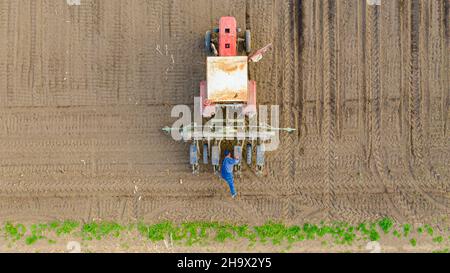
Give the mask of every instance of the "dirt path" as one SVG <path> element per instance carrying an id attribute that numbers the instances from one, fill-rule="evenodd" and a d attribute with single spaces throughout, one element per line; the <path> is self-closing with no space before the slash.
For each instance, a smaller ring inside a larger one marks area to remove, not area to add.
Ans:
<path id="1" fill-rule="evenodd" d="M 446 1 L 382 1 L 381 6 L 367 6 L 365 1 L 342 0 L 338 1 L 227 0 L 223 1 L 143 0 L 81 0 L 81 5 L 68 5 L 66 0 L 45 1 L 6 0 L 0 2 L 0 74 L 0 219 L 23 220 L 44 220 L 65 218 L 126 220 L 142 218 L 148 221 L 193 219 L 262 222 L 268 219 L 279 219 L 291 223 L 328 218 L 354 222 L 390 215 L 399 220 L 423 221 L 449 215 L 450 112 L 448 37 L 449 6 Z M 174 122 L 170 115 L 172 105 L 191 104 L 205 73 L 202 35 L 224 15 L 235 15 L 241 28 L 252 29 L 254 48 L 273 42 L 275 48 L 259 65 L 251 65 L 250 76 L 258 82 L 258 104 L 280 104 L 282 112 L 281 126 L 298 128 L 297 134 L 281 134 L 281 148 L 268 156 L 266 176 L 259 178 L 248 169 L 236 183 L 240 195 L 237 200 L 230 199 L 225 185 L 204 168 L 198 178 L 190 175 L 188 161 L 188 146 L 171 140 L 159 129 Z"/>

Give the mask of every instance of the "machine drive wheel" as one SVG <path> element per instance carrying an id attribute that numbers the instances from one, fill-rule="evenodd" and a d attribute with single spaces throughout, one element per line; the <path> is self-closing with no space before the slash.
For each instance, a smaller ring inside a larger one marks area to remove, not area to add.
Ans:
<path id="1" fill-rule="evenodd" d="M 208 54 L 212 53 L 211 52 L 211 31 L 207 31 L 205 35 L 205 49 Z"/>
<path id="2" fill-rule="evenodd" d="M 251 51 L 251 32 L 250 30 L 246 30 L 245 33 L 245 49 L 247 53 L 250 53 Z"/>

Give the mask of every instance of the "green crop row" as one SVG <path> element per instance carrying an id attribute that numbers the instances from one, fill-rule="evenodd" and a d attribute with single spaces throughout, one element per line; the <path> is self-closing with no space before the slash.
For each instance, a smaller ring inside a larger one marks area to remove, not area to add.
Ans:
<path id="1" fill-rule="evenodd" d="M 263 225 L 255 226 L 227 224 L 216 222 L 189 222 L 177 224 L 167 221 L 155 224 L 147 224 L 140 222 L 136 224 L 124 225 L 113 222 L 93 222 L 81 224 L 75 221 L 55 221 L 45 224 L 34 224 L 28 227 L 22 224 L 5 223 L 0 229 L 6 239 L 15 242 L 24 238 L 26 244 L 31 245 L 40 240 L 46 240 L 50 243 L 56 243 L 51 238 L 67 235 L 76 236 L 84 240 L 100 240 L 106 238 L 118 238 L 126 231 L 131 232 L 136 231 L 141 236 L 154 242 L 167 241 L 184 243 L 188 245 L 210 241 L 223 242 L 230 240 L 246 239 L 252 245 L 257 242 L 264 243 L 270 242 L 274 245 L 280 245 L 284 243 L 290 245 L 295 242 L 319 240 L 326 244 L 326 239 L 331 239 L 334 244 L 351 245 L 356 241 L 379 241 L 382 236 L 392 234 L 394 238 L 406 238 L 412 247 L 417 245 L 417 239 L 410 237 L 413 235 L 429 235 L 434 243 L 441 244 L 450 238 L 444 234 L 438 235 L 430 225 L 419 226 L 415 231 L 411 224 L 397 225 L 391 218 L 383 218 L 378 221 L 361 223 L 355 226 L 342 222 L 338 222 L 314 224 L 308 223 L 301 225 L 293 225 L 289 226 L 278 222 L 269 222 Z"/>

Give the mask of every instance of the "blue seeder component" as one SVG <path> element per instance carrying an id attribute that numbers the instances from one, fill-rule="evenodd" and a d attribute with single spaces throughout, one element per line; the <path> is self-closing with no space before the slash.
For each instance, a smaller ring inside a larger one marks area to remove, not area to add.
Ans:
<path id="1" fill-rule="evenodd" d="M 256 164 L 259 166 L 263 166 L 264 164 L 264 147 L 263 149 L 262 145 L 258 145 L 256 149 Z"/>
<path id="2" fill-rule="evenodd" d="M 209 145 L 205 144 L 203 146 L 203 164 L 208 164 L 208 146 Z"/>
<path id="3" fill-rule="evenodd" d="M 220 153 L 219 148 L 218 146 L 214 146 L 212 147 L 211 156 L 211 161 L 212 165 L 218 166 L 220 163 Z"/>
<path id="4" fill-rule="evenodd" d="M 234 154 L 235 158 L 237 155 L 240 160 L 242 159 L 242 147 L 240 146 L 234 146 Z"/>
<path id="5" fill-rule="evenodd" d="M 251 144 L 247 144 L 246 149 L 246 154 L 247 156 L 246 157 L 247 163 L 250 167 L 252 164 L 252 146 Z"/>
<path id="6" fill-rule="evenodd" d="M 196 144 L 191 144 L 190 147 L 190 163 L 191 165 L 195 165 L 198 164 L 197 146 Z"/>

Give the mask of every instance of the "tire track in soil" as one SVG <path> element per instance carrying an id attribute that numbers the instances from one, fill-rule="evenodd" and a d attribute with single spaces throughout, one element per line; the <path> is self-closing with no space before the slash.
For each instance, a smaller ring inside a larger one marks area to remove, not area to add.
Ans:
<path id="1" fill-rule="evenodd" d="M 422 130 L 420 117 L 413 116 L 417 113 L 420 115 L 420 90 L 414 90 L 418 88 L 419 82 L 413 83 L 420 80 L 417 69 L 418 65 L 417 53 L 418 47 L 418 33 L 414 34 L 414 31 L 418 32 L 418 20 L 419 8 L 417 4 L 403 2 L 400 6 L 402 29 L 402 39 L 401 37 L 403 59 L 402 64 L 402 68 L 403 72 L 402 77 L 402 122 L 402 129 L 404 148 L 405 174 L 396 180 L 401 182 L 397 184 L 395 189 L 396 195 L 396 200 L 402 208 L 406 218 L 411 219 L 417 218 L 415 207 L 416 203 L 411 202 L 406 194 L 405 190 L 409 191 L 413 190 L 425 200 L 434 206 L 444 211 L 449 210 L 446 206 L 439 203 L 431 196 L 418 186 L 419 181 L 415 169 L 415 163 L 421 168 L 422 154 L 418 147 L 415 151 L 416 146 L 422 137 L 417 138 L 416 134 L 420 134 Z"/>
<path id="2" fill-rule="evenodd" d="M 411 132 L 409 126 L 409 92 L 408 81 L 410 73 L 410 67 L 408 55 L 410 51 L 410 37 L 406 34 L 410 33 L 410 18 L 404 14 L 410 14 L 410 7 L 407 6 L 405 2 L 400 2 L 399 9 L 401 28 L 401 42 L 402 62 L 401 66 L 402 70 L 401 79 L 402 90 L 401 94 L 400 129 L 401 137 L 403 145 L 403 151 L 404 171 L 398 178 L 394 179 L 389 175 L 388 176 L 393 182 L 395 187 L 394 190 L 393 200 L 398 208 L 401 216 L 407 219 L 414 219 L 414 212 L 407 199 L 399 186 L 411 179 L 410 156 L 410 140 Z"/>
<path id="3" fill-rule="evenodd" d="M 327 103 L 325 99 L 325 94 L 327 90 L 324 83 L 328 83 L 323 67 L 325 63 L 325 52 L 328 48 L 328 45 L 324 43 L 324 37 L 325 33 L 324 26 L 324 21 L 326 20 L 324 8 L 324 1 L 313 1 L 314 11 L 315 25 L 313 30 L 309 32 L 302 32 L 303 35 L 309 34 L 314 37 L 314 49 L 311 61 L 314 72 L 314 77 L 312 81 L 314 85 L 314 96 L 309 96 L 307 101 L 315 100 L 314 106 L 317 114 L 316 115 L 315 123 L 317 128 L 316 133 L 309 138 L 308 147 L 312 149 L 314 146 L 314 150 L 310 152 L 314 154 L 313 160 L 308 158 L 307 161 L 318 162 L 313 165 L 313 167 L 317 171 L 310 175 L 311 177 L 311 181 L 308 186 L 310 191 L 323 193 L 327 181 L 317 179 L 317 177 L 325 177 L 326 167 L 325 165 L 326 159 L 324 152 L 325 147 L 324 136 L 327 133 L 324 131 L 325 125 L 325 110 Z M 321 210 L 323 210 L 324 204 L 323 198 L 320 198 L 317 202 L 321 203 Z M 304 90 L 307 94 L 309 90 Z M 310 164 L 313 162 L 307 162 Z"/>
<path id="4" fill-rule="evenodd" d="M 391 119 L 392 112 L 390 105 L 396 106 L 396 102 L 401 100 L 402 95 L 399 91 L 400 87 L 395 76 L 393 76 L 391 71 L 397 68 L 401 62 L 400 45 L 401 47 L 400 36 L 400 6 L 398 2 L 392 2 L 387 5 L 381 6 L 379 12 L 382 16 L 379 16 L 379 37 L 382 47 L 380 48 L 381 60 L 380 72 L 381 84 L 381 128 L 383 132 L 381 136 L 382 141 L 383 163 L 383 185 L 389 193 L 388 202 L 393 203 L 392 207 L 397 214 L 397 219 L 411 218 L 412 214 L 411 208 L 402 197 L 402 193 L 397 190 L 399 181 L 405 178 L 396 178 L 392 171 L 395 170 L 400 162 L 392 161 L 392 155 L 401 157 L 387 147 L 396 147 L 401 133 L 397 128 L 400 122 L 394 123 Z M 398 37 L 399 41 L 390 41 L 382 42 L 387 39 L 393 39 L 390 37 Z M 397 42 L 399 46 L 393 44 Z M 402 105 L 398 103 L 398 108 Z"/>
<path id="5" fill-rule="evenodd" d="M 421 87 L 421 83 L 424 79 L 420 74 L 420 59 L 419 52 L 421 51 L 420 46 L 420 35 L 421 15 L 422 9 L 419 0 L 411 0 L 411 20 L 410 69 L 409 86 L 410 90 L 409 101 L 409 106 L 411 125 L 410 139 L 412 160 L 411 165 L 413 176 L 411 182 L 425 200 L 434 206 L 443 210 L 444 211 L 448 211 L 448 207 L 436 200 L 429 194 L 422 190 L 418 184 L 421 181 L 429 181 L 433 180 L 430 173 L 430 168 L 426 167 L 426 159 L 424 156 L 426 147 L 425 145 L 423 124 L 422 117 L 422 104 L 424 100 L 422 96 Z"/>
<path id="6" fill-rule="evenodd" d="M 396 209 L 402 208 L 401 210 L 397 210 L 402 216 L 408 219 L 414 218 L 413 212 L 416 210 L 408 203 L 408 199 L 404 197 L 403 189 L 394 184 L 394 178 L 387 173 L 382 158 L 386 157 L 379 154 L 382 147 L 381 140 L 381 105 L 380 101 L 381 97 L 380 91 L 379 58 L 378 44 L 379 39 L 378 18 L 379 7 L 371 7 L 370 16 L 370 21 L 371 25 L 370 30 L 371 41 L 375 42 L 371 49 L 371 70 L 374 74 L 371 74 L 371 87 L 373 99 L 373 108 L 371 111 L 375 116 L 372 125 L 374 127 L 372 136 L 375 140 L 375 146 L 373 149 L 373 153 L 375 161 L 376 172 L 379 180 L 386 188 L 388 192 L 392 192 L 395 188 L 396 195 L 394 195 L 395 204 L 399 205 Z M 409 107 L 412 107 L 413 96 L 409 96 Z M 414 41 L 410 44 L 412 45 L 411 50 L 413 53 Z M 414 69 L 412 64 L 410 67 L 412 72 Z M 410 115 L 411 118 L 418 118 L 413 115 Z M 411 84 L 411 79 L 412 75 L 410 75 L 410 86 Z M 416 8 L 412 7 L 412 11 Z M 412 136 L 412 132 L 410 132 L 410 136 Z M 415 29 L 411 31 L 414 33 Z"/>
<path id="7" fill-rule="evenodd" d="M 421 114 L 421 104 L 420 83 L 421 81 L 419 73 L 419 53 L 420 43 L 419 38 L 420 16 L 420 8 L 418 0 L 411 0 L 411 31 L 410 68 L 409 87 L 411 93 L 409 97 L 409 105 L 411 124 L 411 153 L 413 161 L 412 165 L 414 170 L 416 164 L 421 167 L 423 164 L 423 132 Z"/>
<path id="8" fill-rule="evenodd" d="M 449 68 L 450 62 L 450 55 L 445 53 L 446 49 L 450 48 L 450 2 L 445 0 L 443 6 L 444 11 L 441 10 L 441 17 L 443 17 L 443 33 L 445 33 L 445 45 L 442 50 L 443 54 L 448 56 L 445 59 L 445 67 Z M 444 88 L 443 91 L 443 112 L 446 117 L 444 117 L 444 137 L 448 137 L 450 133 L 450 125 L 449 127 L 450 119 L 450 92 Z M 445 77 L 446 79 L 444 82 L 448 84 L 443 86 L 448 86 L 450 82 L 450 77 L 449 73 L 445 73 Z"/>
<path id="9" fill-rule="evenodd" d="M 380 16 L 380 6 L 366 6 L 367 10 L 369 14 L 367 27 L 370 41 L 369 46 L 369 74 L 370 82 L 369 91 L 371 103 L 369 107 L 369 112 L 371 115 L 369 120 L 370 128 L 370 153 L 369 155 L 373 157 L 374 164 L 372 173 L 375 174 L 374 180 L 378 182 L 383 187 L 385 192 L 389 193 L 393 191 L 394 187 L 386 177 L 386 169 L 384 161 L 385 156 L 381 139 L 382 121 L 382 111 L 381 107 L 382 101 L 382 96 L 380 72 Z M 409 216 L 409 209 L 403 201 L 402 199 L 398 200 L 394 197 L 391 201 L 391 195 L 387 195 L 387 200 L 395 212 L 396 218 L 404 217 L 405 212 Z M 398 206 L 402 207 L 400 210 Z"/>
<path id="10" fill-rule="evenodd" d="M 9 40 L 8 34 L 9 14 L 8 3 L 5 1 L 0 1 L 0 36 L 3 37 L 0 41 L 0 84 L 1 82 L 0 89 L 0 107 L 4 107 L 7 106 L 7 81 L 8 73 L 7 75 L 8 66 L 7 62 L 8 58 L 8 38 Z"/>
<path id="11" fill-rule="evenodd" d="M 28 76 L 28 83 L 29 89 L 32 93 L 31 103 L 33 106 L 36 98 L 36 92 L 35 88 L 36 81 L 35 77 L 37 73 L 36 68 L 38 62 L 37 47 L 37 9 L 36 5 L 37 5 L 36 1 L 32 1 L 30 4 L 30 44 Z"/>
<path id="12" fill-rule="evenodd" d="M 295 85 L 295 67 L 298 66 L 296 60 L 295 34 L 294 13 L 294 5 L 293 0 L 284 2 L 284 4 L 281 12 L 283 20 L 282 24 L 283 28 L 283 42 L 282 46 L 283 50 L 284 69 L 283 80 L 283 91 L 282 96 L 283 100 L 282 127 L 295 127 L 294 123 L 296 114 L 295 95 L 297 88 Z M 288 192 L 292 185 L 295 179 L 295 158 L 298 153 L 298 146 L 294 137 L 295 134 L 288 134 L 284 133 L 284 146 L 282 145 L 283 160 L 282 167 L 282 172 L 279 174 L 280 182 L 286 185 Z"/>
<path id="13" fill-rule="evenodd" d="M 333 197 L 344 194 L 349 194 L 360 191 L 363 187 L 358 182 L 364 174 L 359 169 L 358 162 L 364 162 L 356 156 L 356 151 L 360 151 L 354 143 L 363 143 L 362 139 L 358 134 L 358 125 L 360 129 L 362 125 L 355 122 L 348 122 L 352 118 L 351 111 L 353 105 L 360 108 L 357 100 L 360 96 L 357 91 L 357 85 L 361 83 L 360 75 L 353 73 L 352 65 L 355 65 L 358 58 L 351 49 L 358 50 L 359 55 L 361 51 L 360 46 L 356 37 L 362 36 L 361 41 L 365 39 L 364 32 L 358 30 L 362 21 L 357 19 L 361 16 L 356 12 L 360 7 L 359 3 L 351 1 L 337 1 L 335 7 L 336 13 L 334 23 L 335 57 L 336 68 L 335 77 L 334 105 L 332 105 L 335 119 L 333 127 L 334 133 L 334 153 L 332 156 L 334 159 L 334 175 Z M 333 203 L 331 215 L 334 217 L 341 217 L 339 212 L 343 207 Z M 329 99 L 326 99 L 324 104 L 328 104 Z M 357 110 L 353 117 L 357 117 Z M 324 135 L 329 132 L 323 130 Z M 370 190 L 368 185 L 365 190 Z M 366 130 L 359 130 L 363 132 Z"/>
<path id="14" fill-rule="evenodd" d="M 357 25 L 358 53 L 358 65 L 360 68 L 357 73 L 358 102 L 358 144 L 358 160 L 359 158 L 358 170 L 359 180 L 366 180 L 370 183 L 372 182 L 369 178 L 369 168 L 367 163 L 368 159 L 368 138 L 367 134 L 368 130 L 367 105 L 367 95 L 366 72 L 366 42 L 365 32 L 366 28 L 366 1 L 359 1 L 357 5 L 358 16 L 357 17 L 358 22 Z"/>
<path id="15" fill-rule="evenodd" d="M 301 82 L 302 76 L 302 67 L 301 63 L 302 59 L 302 33 L 301 35 L 302 27 L 302 5 L 301 1 L 295 0 L 291 8 L 291 31 L 293 39 L 293 44 L 294 64 L 292 67 L 292 72 L 294 75 L 292 93 L 291 98 L 292 96 L 293 111 L 291 111 L 291 123 L 290 127 L 295 128 L 297 132 L 290 133 L 290 136 L 293 140 L 295 149 L 293 149 L 291 156 L 291 169 L 290 173 L 292 178 L 292 185 L 288 192 L 293 192 L 299 174 L 297 164 L 301 160 L 301 156 L 303 149 L 302 143 L 300 142 L 301 132 L 301 125 L 303 117 L 304 106 L 303 97 L 303 90 Z"/>
<path id="16" fill-rule="evenodd" d="M 379 6 L 368 6 L 369 12 L 369 23 L 368 25 L 370 41 L 371 42 L 370 47 L 370 96 L 372 103 L 369 111 L 372 113 L 371 120 L 371 135 L 372 137 L 370 145 L 375 165 L 374 172 L 379 180 L 383 179 L 385 171 L 381 151 L 382 147 L 381 140 L 381 97 L 380 74 L 380 63 L 379 59 L 380 57 L 379 18 Z"/>
<path id="17" fill-rule="evenodd" d="M 430 127 L 431 123 L 430 110 L 430 101 L 432 90 L 430 89 L 429 74 L 430 67 L 429 66 L 429 50 L 430 46 L 429 39 L 430 34 L 427 26 L 430 26 L 430 6 L 429 2 L 420 2 L 420 22 L 418 31 L 419 33 L 419 49 L 422 49 L 418 59 L 419 65 L 420 87 L 419 91 L 421 100 L 420 107 L 421 107 L 420 115 L 422 118 L 422 135 L 423 163 L 426 175 L 431 180 L 433 170 L 430 161 Z"/>
<path id="18" fill-rule="evenodd" d="M 325 163 L 324 182 L 324 200 L 323 200 L 325 208 L 332 209 L 334 205 L 334 186 L 336 182 L 335 176 L 336 166 L 336 157 L 335 153 L 336 145 L 336 54 L 335 29 L 336 21 L 335 8 L 336 2 L 332 0 L 323 2 L 324 16 L 324 36 L 323 40 L 324 46 L 324 69 L 323 69 L 325 77 L 324 82 L 324 120 L 323 139 Z M 327 218 L 332 218 L 331 212 L 329 210 Z"/>
<path id="19" fill-rule="evenodd" d="M 311 1 L 297 1 L 295 8 L 296 23 L 295 32 L 297 36 L 296 41 L 297 60 L 299 66 L 295 80 L 295 86 L 299 89 L 295 94 L 295 101 L 296 109 L 295 124 L 297 131 L 295 136 L 297 147 L 294 159 L 294 178 L 295 176 L 294 192 L 300 196 L 304 188 L 309 186 L 320 187 L 319 183 L 309 182 L 314 175 L 310 172 L 312 157 L 311 159 L 312 150 L 316 150 L 320 149 L 319 139 L 320 132 L 319 119 L 318 114 L 321 108 L 320 103 L 320 93 L 315 80 L 317 76 L 316 68 L 313 64 L 320 61 L 316 55 L 317 48 L 322 43 L 317 43 L 316 36 L 320 36 L 319 32 L 314 30 L 318 27 L 316 21 L 317 12 L 316 3 Z"/>
<path id="20" fill-rule="evenodd" d="M 17 22 L 19 18 L 18 13 L 18 1 L 8 1 L 8 13 L 7 36 L 7 48 L 6 71 L 6 105 L 8 106 L 13 105 L 15 100 L 14 96 L 15 80 L 15 67 L 17 51 L 17 33 L 16 35 Z"/>

